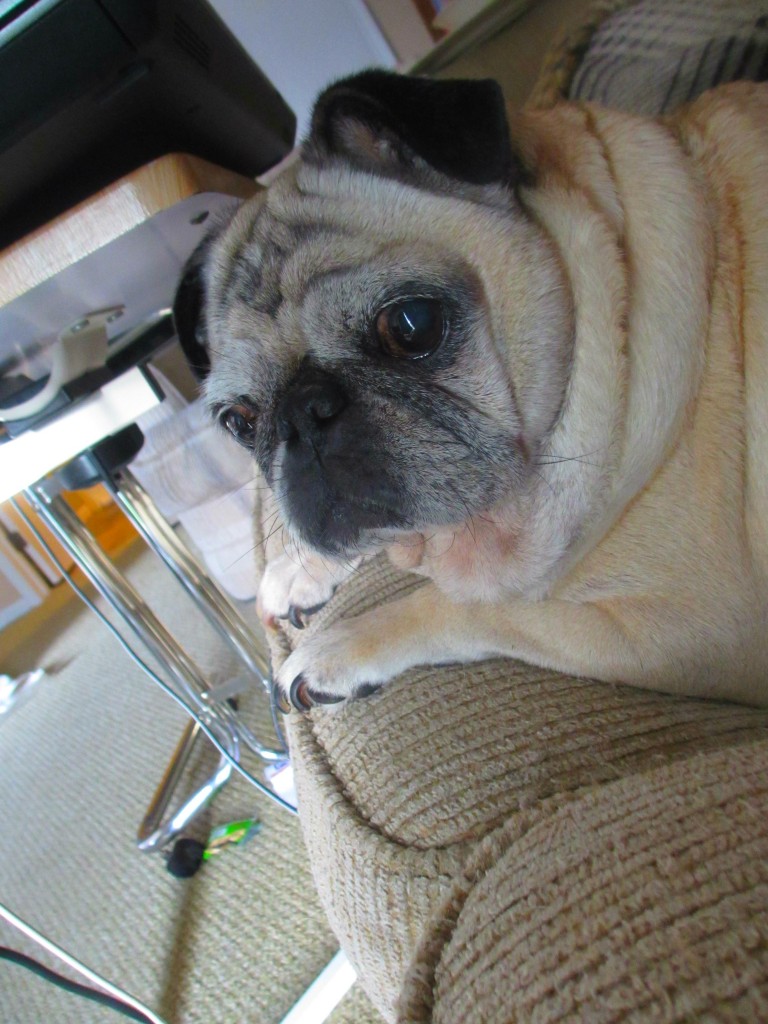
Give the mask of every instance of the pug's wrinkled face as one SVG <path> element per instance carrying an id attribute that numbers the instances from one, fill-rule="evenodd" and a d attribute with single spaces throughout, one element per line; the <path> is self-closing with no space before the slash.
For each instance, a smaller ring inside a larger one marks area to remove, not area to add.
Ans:
<path id="1" fill-rule="evenodd" d="M 392 157 L 392 133 L 378 126 L 365 136 L 358 111 L 352 146 L 330 152 L 311 139 L 303 160 L 283 174 L 267 191 L 243 206 L 207 248 L 203 265 L 205 341 L 211 366 L 204 393 L 213 414 L 254 456 L 277 498 L 286 523 L 299 541 L 319 551 L 343 556 L 389 543 L 400 534 L 463 521 L 524 492 L 532 453 L 553 424 L 563 400 L 568 362 L 569 306 L 557 260 L 541 231 L 524 214 L 506 184 L 457 181 L 410 152 L 405 172 L 402 154 Z M 373 140 L 387 136 L 372 158 Z"/>

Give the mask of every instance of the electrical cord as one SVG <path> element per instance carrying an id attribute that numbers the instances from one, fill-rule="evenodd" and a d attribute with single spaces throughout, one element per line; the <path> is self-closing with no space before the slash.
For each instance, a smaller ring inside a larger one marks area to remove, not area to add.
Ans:
<path id="1" fill-rule="evenodd" d="M 1 948 L 9 955 L 1 957 L 35 971 L 48 980 L 58 985 L 60 979 L 65 983 L 63 987 L 85 996 L 81 989 L 111 996 L 117 1005 L 113 1007 L 121 1012 L 134 1011 L 133 1019 L 146 1024 L 166 1024 L 163 1020 L 148 1007 L 131 995 L 110 982 L 12 912 L 8 907 L 0 903 L 0 918 L 16 929 L 81 975 L 88 981 L 98 986 L 101 992 L 74 983 L 27 956 L 6 947 Z M 49 973 L 55 977 L 48 977 Z"/>
<path id="2" fill-rule="evenodd" d="M 199 726 L 201 730 L 217 750 L 237 772 L 266 797 L 293 815 L 298 815 L 297 808 L 259 780 L 239 763 L 218 739 L 205 721 L 185 699 L 181 696 L 152 669 L 135 651 L 114 625 L 73 578 L 37 527 L 20 506 L 14 497 L 11 503 L 28 525 L 58 570 L 86 605 L 108 629 L 126 652 L 151 680 L 159 686 L 164 693 L 172 698 Z"/>
<path id="3" fill-rule="evenodd" d="M 40 976 L 40 977 L 69 992 L 108 1007 L 130 1019 L 145 1024 L 153 1024 L 156 1019 L 115 997 L 71 980 L 47 967 L 40 962 L 16 950 L 0 945 L 0 959 L 17 964 Z"/>

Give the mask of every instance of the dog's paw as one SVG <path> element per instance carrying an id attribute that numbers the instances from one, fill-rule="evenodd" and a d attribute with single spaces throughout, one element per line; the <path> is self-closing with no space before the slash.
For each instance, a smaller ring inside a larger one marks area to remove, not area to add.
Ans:
<path id="1" fill-rule="evenodd" d="M 297 628 L 303 628 L 308 618 L 327 603 L 339 583 L 354 571 L 361 559 L 340 563 L 312 553 L 299 556 L 295 551 L 282 554 L 268 563 L 260 584 L 257 600 L 257 612 L 266 629 L 276 629 L 278 620 L 287 619 Z"/>
<path id="2" fill-rule="evenodd" d="M 367 616 L 335 623 L 320 633 L 307 638 L 288 658 L 277 673 L 276 681 L 283 698 L 280 703 L 283 710 L 288 710 L 289 705 L 302 712 L 314 707 L 336 705 L 350 699 L 367 696 L 376 691 L 396 673 L 386 659 L 386 645 L 382 643 L 381 635 L 372 634 L 365 621 Z"/>

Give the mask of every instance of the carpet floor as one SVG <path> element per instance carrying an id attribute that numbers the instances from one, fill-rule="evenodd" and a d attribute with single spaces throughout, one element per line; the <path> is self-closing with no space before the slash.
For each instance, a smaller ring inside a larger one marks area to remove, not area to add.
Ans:
<path id="1" fill-rule="evenodd" d="M 316 897 L 297 820 L 273 805 L 239 777 L 233 778 L 189 832 L 203 839 L 212 825 L 258 814 L 264 826 L 247 844 L 230 848 L 185 881 L 168 874 L 162 855 L 141 853 L 135 846 L 135 832 L 185 723 L 184 714 L 136 667 L 105 627 L 77 601 L 67 601 L 46 627 L 43 619 L 31 640 L 4 657 L 0 672 L 43 667 L 47 672 L 26 701 L 0 720 L 0 902 L 97 971 L 149 1005 L 169 1023 L 277 1024 L 338 949 Z M 146 551 L 127 559 L 126 574 L 209 677 L 226 674 L 233 658 L 158 558 Z M 15 965 L 0 962 L 0 1019 L 6 1024 L 103 1024 L 121 1019 L 111 1011 L 57 989 Z M 330 1018 L 331 1024 L 379 1024 L 380 1019 L 356 985 Z M 0 924 L 0 943 L 29 953 L 59 971 L 62 966 L 13 929 Z M 253 693 L 242 709 L 247 720 L 268 742 L 271 736 L 261 693 Z M 202 742 L 192 775 L 210 770 L 217 760 L 210 745 Z"/>

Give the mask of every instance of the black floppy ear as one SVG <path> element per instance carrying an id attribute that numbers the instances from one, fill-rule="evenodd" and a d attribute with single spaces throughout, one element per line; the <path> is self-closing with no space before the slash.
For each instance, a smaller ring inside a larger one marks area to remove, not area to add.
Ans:
<path id="1" fill-rule="evenodd" d="M 191 370 L 198 382 L 204 380 L 210 370 L 210 359 L 207 345 L 205 266 L 212 245 L 228 222 L 228 219 L 210 231 L 195 248 L 184 266 L 177 288 L 173 304 L 173 317 L 179 342 Z"/>
<path id="2" fill-rule="evenodd" d="M 400 75 L 386 71 L 370 70 L 335 83 L 321 94 L 314 109 L 309 136 L 305 143 L 305 154 L 310 160 L 341 156 L 360 166 L 386 174 L 411 176 L 416 170 L 415 156 L 442 174 L 470 184 L 485 185 L 495 183 L 514 184 L 517 176 L 511 149 L 504 101 L 499 84 L 492 80 L 435 80 Z"/>

